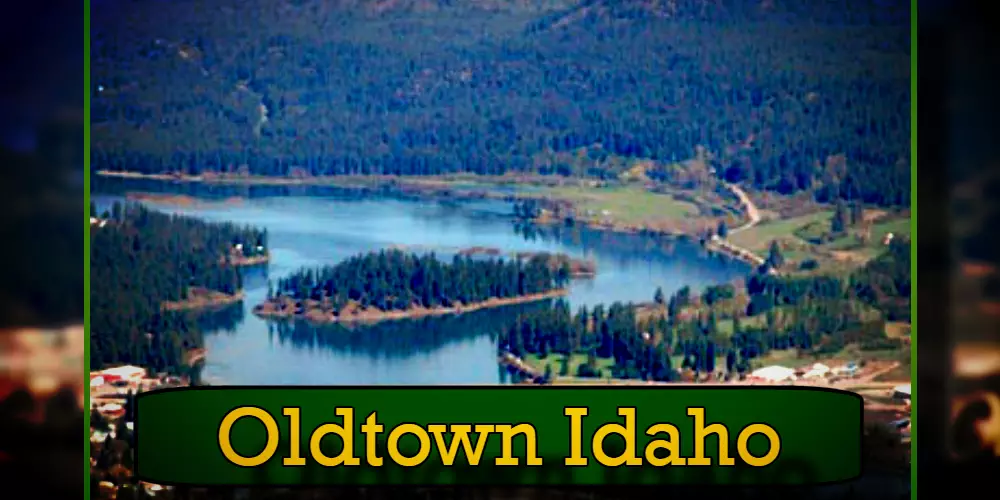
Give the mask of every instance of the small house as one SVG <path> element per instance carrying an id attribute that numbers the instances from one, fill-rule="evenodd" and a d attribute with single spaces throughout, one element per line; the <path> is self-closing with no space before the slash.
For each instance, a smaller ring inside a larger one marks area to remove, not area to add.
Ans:
<path id="1" fill-rule="evenodd" d="M 751 373 L 751 378 L 768 382 L 781 382 L 795 379 L 795 370 L 783 366 L 775 365 L 761 368 Z"/>
<path id="2" fill-rule="evenodd" d="M 831 370 L 829 367 L 821 363 L 816 363 L 807 371 L 802 375 L 802 378 L 810 379 L 813 378 L 825 378 L 830 374 Z"/>

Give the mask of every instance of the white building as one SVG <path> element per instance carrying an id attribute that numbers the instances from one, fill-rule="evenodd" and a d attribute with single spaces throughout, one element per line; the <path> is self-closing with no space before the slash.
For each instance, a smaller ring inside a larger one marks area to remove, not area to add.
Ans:
<path id="1" fill-rule="evenodd" d="M 831 368 L 821 363 L 816 363 L 804 374 L 803 374 L 802 378 L 821 378 L 825 377 L 831 373 Z"/>
<path id="2" fill-rule="evenodd" d="M 795 379 L 795 370 L 790 368 L 776 365 L 766 367 L 753 371 L 750 376 L 753 378 L 763 380 L 770 382 L 780 382 Z"/>

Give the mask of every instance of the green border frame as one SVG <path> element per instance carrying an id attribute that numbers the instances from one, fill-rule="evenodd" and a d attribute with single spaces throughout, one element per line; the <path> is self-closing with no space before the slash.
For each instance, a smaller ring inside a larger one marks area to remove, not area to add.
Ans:
<path id="1" fill-rule="evenodd" d="M 911 485 L 910 499 L 917 500 L 917 407 L 918 399 L 917 380 L 918 348 L 917 307 L 917 203 L 917 70 L 917 38 L 918 15 L 917 0 L 911 0 L 910 58 L 911 78 L 910 92 L 911 120 L 911 207 L 911 345 L 911 455 L 910 477 Z M 90 149 L 91 119 L 91 65 L 90 56 L 91 34 L 91 0 L 84 0 L 84 90 L 84 183 L 84 333 L 87 337 L 84 343 L 84 392 L 85 396 L 84 421 L 84 487 L 83 498 L 89 500 L 91 495 L 90 474 L 90 388 L 89 384 L 90 338 L 90 228 L 89 219 L 91 159 Z"/>

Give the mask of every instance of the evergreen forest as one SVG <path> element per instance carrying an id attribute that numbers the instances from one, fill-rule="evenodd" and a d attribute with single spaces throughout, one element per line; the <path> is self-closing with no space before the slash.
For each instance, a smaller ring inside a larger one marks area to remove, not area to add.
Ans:
<path id="1" fill-rule="evenodd" d="M 816 357 L 839 353 L 850 344 L 861 350 L 901 349 L 900 340 L 886 338 L 885 321 L 909 320 L 910 280 L 910 242 L 895 241 L 887 253 L 847 277 L 824 276 L 790 277 L 753 273 L 740 291 L 731 284 L 710 286 L 698 293 L 685 286 L 668 298 L 658 289 L 651 304 L 614 303 L 571 311 L 564 300 L 557 301 L 553 307 L 523 313 L 502 332 L 498 348 L 520 358 L 532 356 L 538 359 L 557 356 L 560 376 L 607 377 L 661 381 L 677 380 L 680 369 L 694 372 L 695 376 L 722 373 L 726 377 L 741 377 L 750 371 L 752 362 L 774 351 L 794 350 Z M 546 380 L 558 373 L 546 372 Z"/>
<path id="2" fill-rule="evenodd" d="M 363 309 L 375 308 L 384 311 L 403 311 L 418 307 L 430 309 L 480 303 L 493 299 L 513 298 L 546 293 L 566 286 L 571 278 L 568 263 L 554 270 L 549 263 L 548 254 L 539 254 L 527 259 L 479 259 L 468 256 L 455 256 L 450 262 L 444 262 L 434 254 L 418 255 L 393 249 L 356 255 L 337 264 L 316 269 L 302 269 L 278 281 L 276 289 L 269 289 L 268 295 L 272 298 L 290 297 L 298 301 L 318 301 L 336 315 L 351 302 Z"/>
<path id="3" fill-rule="evenodd" d="M 525 174 L 613 178 L 637 159 L 651 161 L 647 176 L 669 182 L 683 162 L 701 154 L 719 178 L 785 194 L 805 192 L 822 202 L 845 199 L 886 206 L 910 205 L 910 42 L 909 1 L 794 2 L 599 0 L 538 2 L 409 0 L 404 2 L 343 1 L 334 2 L 249 0 L 235 5 L 202 0 L 136 3 L 108 12 L 94 7 L 92 168 L 153 174 L 305 177 L 351 175 Z"/>
<path id="4" fill-rule="evenodd" d="M 238 292 L 243 287 L 240 272 L 225 259 L 235 245 L 256 249 L 267 245 L 266 231 L 226 223 L 212 223 L 189 217 L 165 214 L 140 205 L 115 203 L 102 217 L 91 223 L 90 284 L 91 309 L 90 324 L 90 368 L 96 371 L 109 364 L 126 363 L 147 366 L 156 371 L 176 371 L 183 363 L 185 350 L 201 346 L 201 334 L 196 322 L 185 313 L 162 311 L 161 306 L 165 301 L 185 301 L 192 289 L 199 288 L 230 294 Z"/>

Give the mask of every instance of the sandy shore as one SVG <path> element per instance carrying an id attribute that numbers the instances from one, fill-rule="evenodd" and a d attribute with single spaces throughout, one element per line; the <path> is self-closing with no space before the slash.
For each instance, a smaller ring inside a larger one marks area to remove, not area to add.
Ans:
<path id="1" fill-rule="evenodd" d="M 451 307 L 442 307 L 430 309 L 421 307 L 400 311 L 384 311 L 372 308 L 364 310 L 349 308 L 349 312 L 338 315 L 321 311 L 318 307 L 313 307 L 300 314 L 295 314 L 295 302 L 288 297 L 281 303 L 274 299 L 255 306 L 252 312 L 258 316 L 268 318 L 280 318 L 284 319 L 299 318 L 318 324 L 337 323 L 371 323 L 389 320 L 395 320 L 468 313 L 484 309 L 535 302 L 565 296 L 569 291 L 565 289 L 557 289 L 549 292 L 508 298 L 495 298 L 482 302 Z"/>
<path id="2" fill-rule="evenodd" d="M 248 257 L 242 256 L 234 257 L 230 256 L 230 264 L 236 267 L 247 267 L 261 265 L 268 263 L 270 259 L 270 253 Z"/>
<path id="3" fill-rule="evenodd" d="M 233 294 L 227 294 L 222 292 L 200 288 L 194 288 L 189 291 L 189 295 L 187 299 L 178 301 L 166 301 L 161 304 L 161 310 L 166 311 L 186 311 L 206 309 L 221 307 L 237 303 L 243 300 L 245 296 L 244 292 L 241 290 Z"/>

